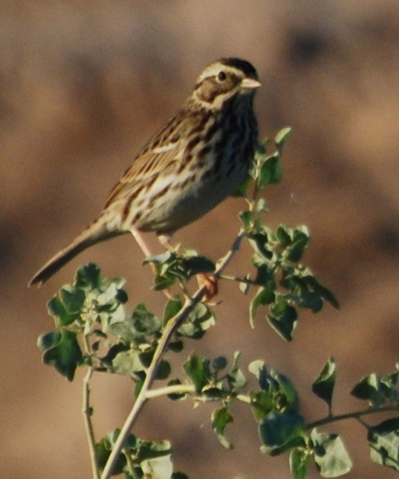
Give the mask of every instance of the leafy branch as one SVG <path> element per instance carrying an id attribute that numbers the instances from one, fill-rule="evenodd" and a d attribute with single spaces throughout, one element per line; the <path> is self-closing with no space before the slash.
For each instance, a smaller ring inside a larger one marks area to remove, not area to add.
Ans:
<path id="1" fill-rule="evenodd" d="M 43 361 L 72 382 L 77 367 L 87 368 L 83 383 L 83 413 L 94 479 L 107 479 L 113 475 L 124 474 L 125 479 L 188 479 L 185 474 L 173 471 L 170 442 L 141 439 L 131 433 L 146 401 L 165 396 L 177 402 L 189 397 L 197 403 L 212 402 L 218 405 L 211 415 L 211 425 L 221 445 L 226 448 L 232 448 L 232 441 L 225 433 L 234 418 L 231 406 L 238 400 L 251 408 L 259 434 L 262 451 L 272 456 L 289 452 L 291 476 L 295 479 L 305 479 L 310 463 L 315 463 L 322 477 L 337 477 L 348 472 L 353 466 L 340 436 L 316 429 L 339 421 L 355 419 L 365 425 L 372 460 L 399 471 L 399 395 L 397 389 L 398 370 L 388 376 L 368 375 L 353 388 L 352 393 L 357 399 L 368 401 L 368 407 L 353 412 L 334 415 L 333 410 L 333 396 L 336 380 L 336 363 L 330 357 L 312 387 L 312 392 L 328 406 L 327 416 L 308 423 L 301 412 L 298 393 L 292 381 L 284 375 L 268 367 L 263 360 L 252 360 L 248 366 L 249 376 L 242 367 L 240 353 L 236 352 L 230 363 L 222 354 L 213 359 L 191 354 L 184 363 L 184 379 L 179 379 L 170 357 L 183 352 L 187 340 L 202 338 L 217 321 L 210 300 L 217 290 L 217 282 L 227 280 L 236 282 L 244 298 L 248 298 L 249 322 L 253 328 L 261 312 L 274 331 L 285 340 L 292 341 L 302 309 L 318 313 L 326 303 L 339 307 L 334 295 L 316 279 L 309 267 L 301 262 L 311 239 L 306 226 L 290 227 L 282 224 L 273 231 L 262 223 L 268 206 L 262 196 L 264 188 L 281 180 L 280 161 L 283 147 L 290 134 L 290 129 L 283 129 L 273 141 L 265 140 L 259 147 L 251 175 L 236 194 L 245 198 L 247 208 L 239 214 L 240 225 L 237 235 L 227 253 L 215 263 L 192 250 L 181 251 L 177 248 L 144 260 L 154 267 L 154 290 L 173 289 L 177 294 L 167 300 L 162 317 L 156 316 L 142 303 L 129 312 L 125 309 L 128 298 L 123 278 L 103 278 L 98 267 L 91 263 L 79 268 L 73 284 L 64 286 L 48 303 L 48 312 L 54 318 L 56 330 L 39 336 L 38 345 L 43 354 Z M 124 374 L 134 382 L 134 404 L 121 429 L 116 429 L 99 440 L 95 438 L 93 423 L 94 410 L 90 396 L 90 384 L 93 374 Z M 226 271 L 243 241 L 247 241 L 253 250 L 249 271 L 242 276 Z M 381 412 L 390 413 L 394 416 L 376 425 L 365 424 L 364 417 Z M 193 277 L 199 278 L 199 286 L 191 293 Z"/>
<path id="2" fill-rule="evenodd" d="M 188 317 L 206 294 L 206 287 L 204 286 L 199 288 L 191 298 L 187 296 L 185 304 L 176 315 L 169 319 L 165 326 L 161 337 L 156 348 L 149 367 L 146 372 L 145 379 L 131 411 L 127 418 L 118 438 L 115 443 L 111 454 L 103 471 L 101 479 L 108 479 L 113 471 L 121 451 L 128 437 L 141 410 L 148 399 L 147 394 L 150 389 L 153 382 L 156 378 L 158 368 L 161 363 L 164 354 L 174 334 L 179 327 Z M 220 274 L 228 264 L 234 255 L 239 250 L 239 245 L 243 237 L 243 232 L 240 232 L 230 250 L 220 262 L 215 271 L 215 275 Z"/>

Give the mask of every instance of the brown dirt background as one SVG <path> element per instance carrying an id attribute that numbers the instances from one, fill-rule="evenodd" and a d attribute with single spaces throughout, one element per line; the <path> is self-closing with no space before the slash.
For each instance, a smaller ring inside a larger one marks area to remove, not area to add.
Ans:
<path id="1" fill-rule="evenodd" d="M 141 145 L 183 102 L 204 65 L 221 56 L 242 56 L 255 64 L 264 84 L 255 101 L 262 135 L 271 136 L 283 126 L 290 125 L 295 131 L 284 158 L 284 183 L 270 188 L 266 195 L 270 209 L 268 224 L 308 224 L 313 242 L 305 259 L 320 279 L 337 294 L 342 306 L 338 312 L 327 306 L 320 315 L 302 314 L 294 342 L 286 345 L 259 316 L 255 331 L 248 327 L 246 300 L 230 285 L 222 285 L 218 324 L 201 343 L 189 343 L 186 350 L 214 356 L 223 353 L 230 357 L 235 350 L 243 351 L 243 364 L 258 357 L 295 380 L 302 398 L 302 411 L 310 421 L 325 415 L 325 406 L 310 394 L 310 385 L 329 355 L 338 361 L 339 377 L 334 409 L 338 414 L 364 406 L 348 395 L 355 382 L 368 372 L 391 373 L 398 359 L 399 207 L 399 4 L 395 1 L 360 0 L 312 1 L 163 1 L 45 0 L 36 2 L 3 0 L 0 5 L 0 245 L 1 317 L 0 476 L 5 478 L 58 479 L 91 477 L 81 414 L 81 373 L 71 385 L 43 364 L 35 344 L 38 335 L 53 328 L 44 305 L 59 287 L 72 279 L 75 268 L 87 261 L 99 262 L 105 274 L 126 276 L 132 305 L 145 299 L 156 313 L 162 311 L 163 297 L 149 291 L 151 276 L 141 265 L 142 254 L 128 236 L 89 249 L 40 290 L 25 288 L 32 273 L 99 213 L 108 193 Z M 221 449 L 208 424 L 211 407 L 193 408 L 190 400 L 178 405 L 165 399 L 153 401 L 140 419 L 136 433 L 146 438 L 169 438 L 174 442 L 176 467 L 196 479 L 205 477 L 289 479 L 287 456 L 272 458 L 261 455 L 255 423 L 246 408 L 236 407 L 236 420 L 229 433 L 236 446 L 234 453 Z M 227 249 L 237 227 L 238 200 L 228 200 L 205 218 L 179 232 L 174 239 L 215 259 Z M 122 377 L 98 378 L 93 382 L 98 436 L 122 424 L 131 404 L 131 384 Z M 370 463 L 363 427 L 354 421 L 330 426 L 327 430 L 342 433 L 355 465 L 348 477 L 368 479 L 397 477 L 394 472 Z M 244 250 L 233 268 L 246 262 L 248 251 Z M 320 477 L 314 469 L 309 477 Z"/>

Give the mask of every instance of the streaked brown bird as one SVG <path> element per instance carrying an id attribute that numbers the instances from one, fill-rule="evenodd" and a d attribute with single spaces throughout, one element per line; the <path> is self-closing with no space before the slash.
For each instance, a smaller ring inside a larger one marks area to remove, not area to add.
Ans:
<path id="1" fill-rule="evenodd" d="M 163 244 L 178 229 L 200 218 L 237 190 L 246 177 L 254 156 L 258 134 L 258 127 L 253 108 L 253 100 L 256 89 L 261 86 L 255 68 L 247 61 L 237 58 L 223 58 L 209 65 L 200 75 L 192 92 L 182 108 L 147 144 L 136 157 L 133 163 L 112 191 L 99 217 L 67 246 L 50 259 L 32 278 L 29 285 L 44 283 L 74 257 L 95 243 L 126 233 L 131 232 L 144 252 L 149 253 L 139 232 L 155 232 Z"/>

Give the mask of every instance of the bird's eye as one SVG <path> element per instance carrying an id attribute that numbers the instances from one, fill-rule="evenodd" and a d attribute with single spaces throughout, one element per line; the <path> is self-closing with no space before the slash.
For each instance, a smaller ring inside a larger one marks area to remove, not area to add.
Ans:
<path id="1" fill-rule="evenodd" d="M 222 81 L 226 80 L 227 76 L 225 72 L 224 71 L 220 71 L 222 72 L 219 72 L 218 76 L 218 80 L 221 81 Z"/>

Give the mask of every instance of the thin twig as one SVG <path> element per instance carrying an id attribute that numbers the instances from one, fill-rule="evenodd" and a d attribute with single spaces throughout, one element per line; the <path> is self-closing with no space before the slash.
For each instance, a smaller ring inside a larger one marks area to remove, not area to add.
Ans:
<path id="1" fill-rule="evenodd" d="M 206 294 L 207 290 L 205 285 L 197 290 L 191 298 L 187 298 L 183 308 L 173 317 L 167 323 L 160 339 L 149 367 L 146 373 L 146 377 L 139 394 L 123 426 L 102 473 L 101 479 L 109 479 L 122 450 L 125 442 L 138 416 L 148 399 L 147 395 L 155 378 L 157 369 L 164 353 L 174 333 L 195 307 L 203 298 Z M 233 257 L 239 249 L 242 240 L 245 236 L 245 232 L 241 229 L 231 248 L 225 256 L 219 260 L 214 275 L 220 274 L 224 268 L 228 265 Z"/>
<path id="2" fill-rule="evenodd" d="M 83 413 L 86 432 L 88 440 L 90 459 L 92 470 L 93 475 L 93 479 L 100 479 L 100 473 L 98 467 L 97 454 L 95 444 L 96 444 L 95 439 L 92 421 L 91 419 L 92 413 L 92 409 L 90 405 L 90 380 L 93 373 L 93 368 L 89 367 L 88 371 L 84 379 L 83 384 L 83 407 L 82 411 Z"/>
<path id="3" fill-rule="evenodd" d="M 125 453 L 125 455 L 127 463 L 129 470 L 129 472 L 133 479 L 140 479 L 134 468 L 134 463 L 129 453 L 123 449 L 123 450 Z"/>
<path id="4" fill-rule="evenodd" d="M 398 406 L 388 406 L 378 409 L 369 409 L 333 416 L 328 416 L 326 417 L 308 424 L 306 427 L 307 430 L 317 427 L 339 421 L 343 420 L 352 419 L 359 419 L 363 416 L 377 413 L 388 412 L 398 412 Z"/>
<path id="5" fill-rule="evenodd" d="M 256 282 L 256 281 L 249 278 L 233 276 L 233 275 L 222 274 L 218 274 L 217 277 L 217 278 L 225 280 L 231 281 L 248 284 L 249 285 L 259 286 L 259 282 Z"/>
<path id="6" fill-rule="evenodd" d="M 188 385 L 181 384 L 173 385 L 147 391 L 146 395 L 146 399 L 150 399 L 164 396 L 174 394 L 184 394 L 195 393 L 195 389 L 194 385 L 186 384 Z"/>
<path id="7" fill-rule="evenodd" d="M 195 394 L 195 386 L 190 384 L 178 384 L 159 388 L 147 391 L 146 395 L 146 399 L 151 399 L 168 395 L 177 394 Z M 237 394 L 236 399 L 247 404 L 251 404 L 251 400 L 250 396 L 243 394 Z M 205 397 L 200 397 L 196 396 L 195 399 L 198 401 L 204 400 L 203 401 L 208 403 L 209 399 Z M 230 395 L 230 393 L 227 394 Z"/>

